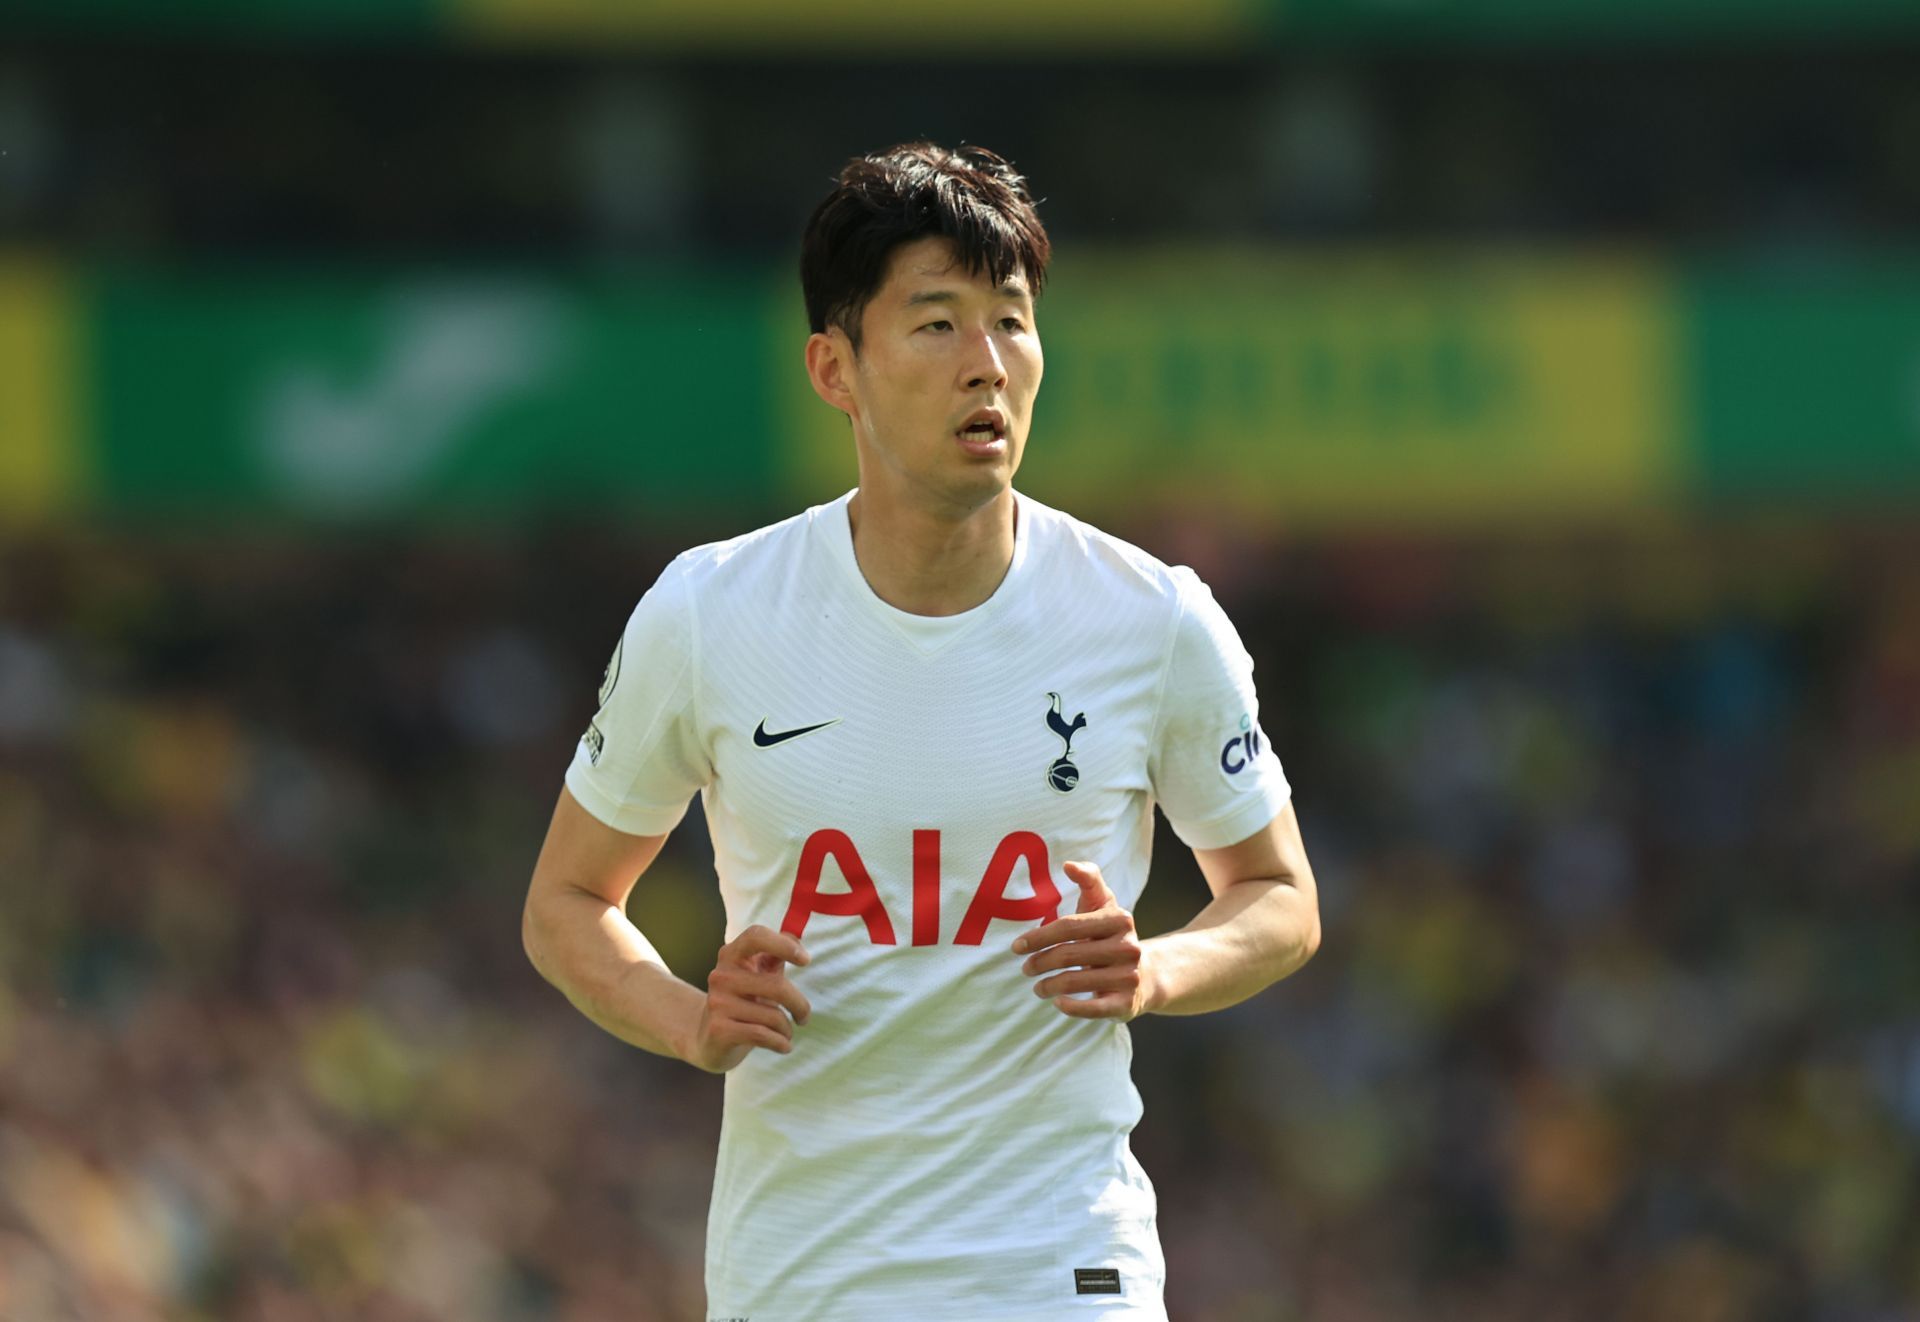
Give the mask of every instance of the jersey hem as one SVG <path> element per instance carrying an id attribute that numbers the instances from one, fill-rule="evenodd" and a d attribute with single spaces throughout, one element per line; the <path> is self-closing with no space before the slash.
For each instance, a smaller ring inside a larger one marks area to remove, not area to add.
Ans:
<path id="1" fill-rule="evenodd" d="M 1063 1317 L 1079 1322 L 1168 1322 L 1168 1313 L 1161 1303 L 1101 1306 L 1089 1297 L 1082 1302 L 1065 1302 L 1045 1312 L 992 1313 L 968 1312 L 928 1312 L 917 1306 L 913 1314 L 914 1322 L 1060 1322 Z M 812 1314 L 788 1314 L 734 1313 L 710 1308 L 706 1316 L 712 1322 L 726 1322 L 734 1318 L 748 1319 L 752 1322 L 785 1322 L 794 1317 L 812 1319 Z M 901 1315 L 897 1310 L 857 1311 L 832 1314 L 836 1322 L 899 1322 Z"/>

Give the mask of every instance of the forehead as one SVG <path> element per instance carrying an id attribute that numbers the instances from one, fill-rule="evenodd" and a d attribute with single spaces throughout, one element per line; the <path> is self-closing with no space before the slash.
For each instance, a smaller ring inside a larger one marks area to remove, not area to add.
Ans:
<path id="1" fill-rule="evenodd" d="M 954 293 L 970 287 L 974 292 L 1024 298 L 1031 296 L 1028 283 L 1019 271 L 1014 271 L 997 290 L 985 268 L 972 273 L 958 262 L 953 242 L 942 237 L 932 236 L 898 246 L 889 256 L 886 275 L 874 302 L 900 306 L 929 300 L 925 297 L 943 292 Z"/>

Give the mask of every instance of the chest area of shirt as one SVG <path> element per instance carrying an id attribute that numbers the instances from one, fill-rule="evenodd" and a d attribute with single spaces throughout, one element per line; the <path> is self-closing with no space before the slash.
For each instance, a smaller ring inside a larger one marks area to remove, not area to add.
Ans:
<path id="1" fill-rule="evenodd" d="M 798 827 L 847 814 L 935 826 L 947 820 L 1017 820 L 1036 828 L 1099 813 L 1102 799 L 1143 789 L 1160 682 L 1160 658 L 1144 645 L 1079 649 L 1042 638 L 1029 645 L 956 647 L 931 658 L 888 649 L 847 649 L 804 636 L 748 665 L 725 667 L 703 694 L 703 726 L 720 791 L 732 802 Z"/>

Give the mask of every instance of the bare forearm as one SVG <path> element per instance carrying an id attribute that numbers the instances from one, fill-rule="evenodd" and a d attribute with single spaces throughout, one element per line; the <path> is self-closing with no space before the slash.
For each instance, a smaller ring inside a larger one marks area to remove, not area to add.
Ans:
<path id="1" fill-rule="evenodd" d="M 569 1001 L 599 1027 L 628 1043 L 653 1053 L 684 1059 L 703 1007 L 705 994 L 673 975 L 652 945 L 621 910 L 584 891 L 570 890 L 548 895 L 526 910 L 523 936 L 528 955 L 542 976 L 565 994 Z"/>
<path id="2" fill-rule="evenodd" d="M 1186 927 L 1142 942 L 1142 966 L 1151 981 L 1148 1012 L 1173 1015 L 1201 1014 L 1237 1004 L 1303 966 L 1319 946 L 1318 911 L 1311 894 L 1286 881 L 1257 879 L 1236 883 L 1211 902 Z"/>

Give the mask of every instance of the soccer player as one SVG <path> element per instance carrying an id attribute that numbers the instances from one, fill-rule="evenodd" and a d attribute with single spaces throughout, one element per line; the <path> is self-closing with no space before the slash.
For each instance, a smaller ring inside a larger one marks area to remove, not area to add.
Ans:
<path id="1" fill-rule="evenodd" d="M 728 1076 L 705 1262 L 710 1322 L 1057 1322 L 1066 1318 L 1165 1319 L 1154 1189 L 1128 1147 L 1142 1105 L 1129 1076 L 1131 1019 L 1205 1012 L 1238 1003 L 1304 964 L 1320 940 L 1315 889 L 1280 764 L 1261 733 L 1248 653 L 1198 577 L 1014 491 L 1044 364 L 1035 315 L 1051 249 L 1023 178 L 993 152 L 913 143 L 849 162 L 806 227 L 801 258 L 812 388 L 851 421 L 858 489 L 777 524 L 679 555 L 635 607 L 601 683 L 598 709 L 573 758 L 529 889 L 523 936 L 533 964 L 594 1022 L 629 1043 Z M 703 796 L 728 929 L 703 990 L 675 978 L 623 912 L 626 899 L 697 791 Z M 1193 853 L 1215 897 L 1182 929 L 1142 941 L 1131 913 L 1146 882 L 1155 803 Z"/>

